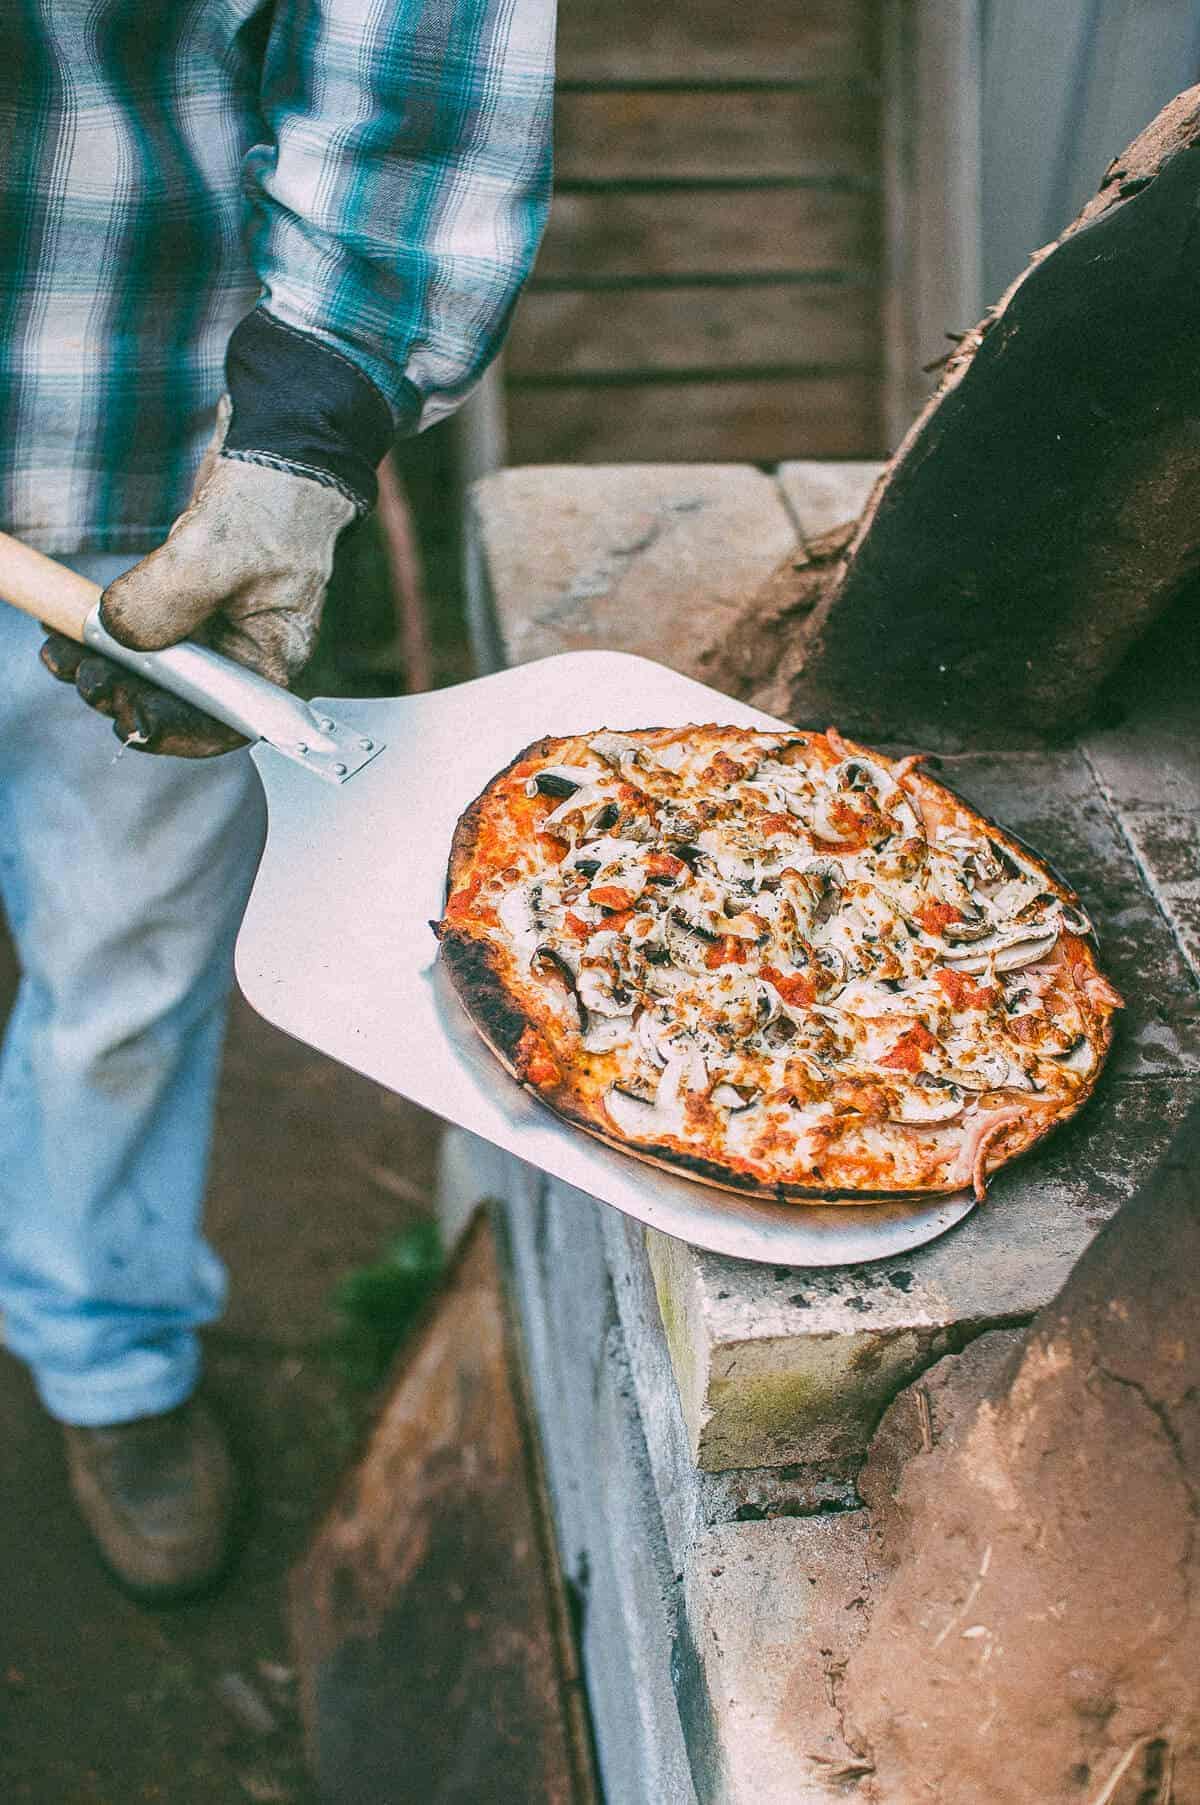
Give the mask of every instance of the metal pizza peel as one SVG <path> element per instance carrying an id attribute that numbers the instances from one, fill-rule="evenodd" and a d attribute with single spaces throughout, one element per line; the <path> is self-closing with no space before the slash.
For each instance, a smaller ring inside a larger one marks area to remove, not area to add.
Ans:
<path id="1" fill-rule="evenodd" d="M 746 1197 L 645 1164 L 565 1124 L 510 1077 L 479 1039 L 439 964 L 431 922 L 441 917 L 450 840 L 460 813 L 525 744 L 544 735 L 705 722 L 772 729 L 787 725 L 645 658 L 603 650 L 563 654 L 435 692 L 395 698 L 301 700 L 204 648 L 186 643 L 157 654 L 133 653 L 107 636 L 96 611 L 99 589 L 53 561 L 0 535 L 0 593 L 18 607 L 203 707 L 256 741 L 252 754 L 268 803 L 268 839 L 236 949 L 237 980 L 253 1007 L 276 1026 L 388 1088 L 652 1227 L 718 1253 L 774 1264 L 828 1266 L 892 1257 L 938 1237 L 973 1209 L 970 1194 L 899 1204 L 793 1205 Z"/>

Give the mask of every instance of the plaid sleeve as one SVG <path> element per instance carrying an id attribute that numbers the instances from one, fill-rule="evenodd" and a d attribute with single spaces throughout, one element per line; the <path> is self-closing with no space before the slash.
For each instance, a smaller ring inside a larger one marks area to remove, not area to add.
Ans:
<path id="1" fill-rule="evenodd" d="M 283 0 L 276 5 L 264 62 L 262 109 L 272 141 L 255 146 L 244 163 L 252 206 L 252 250 L 268 315 L 347 358 L 387 399 L 396 431 L 417 430 L 453 411 L 497 351 L 544 226 L 550 192 L 554 0 Z"/>

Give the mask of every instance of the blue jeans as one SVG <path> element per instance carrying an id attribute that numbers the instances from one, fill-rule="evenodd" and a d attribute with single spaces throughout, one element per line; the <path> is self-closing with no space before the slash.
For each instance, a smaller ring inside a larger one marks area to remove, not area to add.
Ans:
<path id="1" fill-rule="evenodd" d="M 5 1344 L 29 1365 L 46 1408 L 60 1420 L 81 1425 L 111 1424 L 170 1409 L 191 1393 L 199 1368 L 196 1328 L 219 1314 L 226 1289 L 223 1268 L 199 1232 L 216 1080 L 232 975 L 232 949 L 262 847 L 266 806 L 247 752 L 194 762 L 121 751 L 109 723 L 40 667 L 38 623 L 0 604 L 0 893 L 23 973 L 0 1059 L 0 1304 Z M 98 555 L 67 560 L 100 583 L 111 581 L 133 558 Z"/>

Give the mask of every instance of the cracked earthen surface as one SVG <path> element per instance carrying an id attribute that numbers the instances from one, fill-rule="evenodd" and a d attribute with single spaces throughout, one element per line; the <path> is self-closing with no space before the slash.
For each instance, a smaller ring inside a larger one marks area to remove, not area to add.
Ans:
<path id="1" fill-rule="evenodd" d="M 1200 1356 L 1194 1332 L 1200 1244 L 1200 1111 L 1194 1111 L 1159 1174 L 1092 1245 L 1055 1303 L 1041 1312 L 1028 1336 L 991 1333 L 933 1369 L 898 1398 L 880 1425 L 859 1488 L 872 1513 L 872 1563 L 879 1573 L 867 1637 L 849 1661 L 842 1700 L 849 1739 L 870 1766 L 858 1795 L 884 1805 L 951 1799 L 958 1805 L 1180 1805 L 1200 1799 Z"/>

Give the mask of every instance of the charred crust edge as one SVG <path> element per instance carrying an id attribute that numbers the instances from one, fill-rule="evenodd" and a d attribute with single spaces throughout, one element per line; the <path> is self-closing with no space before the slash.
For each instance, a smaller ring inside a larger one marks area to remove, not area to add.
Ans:
<path id="1" fill-rule="evenodd" d="M 501 975 L 499 955 L 490 943 L 455 927 L 443 930 L 440 950 L 452 983 L 471 1020 L 507 1064 L 516 1061 L 521 1038 L 531 1019 L 514 1001 Z"/>

